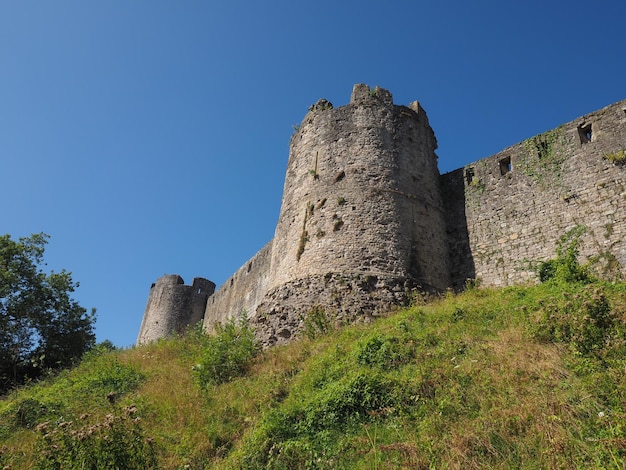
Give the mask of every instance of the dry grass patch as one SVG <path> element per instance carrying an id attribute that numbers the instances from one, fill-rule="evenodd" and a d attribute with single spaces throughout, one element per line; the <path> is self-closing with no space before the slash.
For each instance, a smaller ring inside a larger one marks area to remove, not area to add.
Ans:
<path id="1" fill-rule="evenodd" d="M 539 344 L 528 341 L 521 328 L 509 328 L 498 333 L 497 339 L 482 342 L 479 351 L 463 364 L 464 369 L 473 376 L 471 396 L 477 401 L 480 412 L 478 416 L 469 416 L 459 421 L 451 433 L 448 451 L 448 463 L 451 468 L 507 468 L 529 462 L 544 468 L 576 468 L 582 464 L 570 458 L 584 456 L 586 446 L 579 420 L 582 415 L 588 415 L 594 407 L 594 402 L 563 363 L 562 349 L 552 344 Z"/>

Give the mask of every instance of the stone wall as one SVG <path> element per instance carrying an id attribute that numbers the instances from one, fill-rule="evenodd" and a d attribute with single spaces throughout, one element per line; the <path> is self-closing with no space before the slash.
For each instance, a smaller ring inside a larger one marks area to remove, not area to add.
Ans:
<path id="1" fill-rule="evenodd" d="M 244 314 L 250 318 L 256 311 L 257 307 L 266 293 L 269 274 L 272 246 L 271 240 L 253 257 L 240 268 L 208 299 L 204 316 L 204 325 L 207 330 L 212 331 L 216 323 L 224 323 L 231 318 Z"/>
<path id="2" fill-rule="evenodd" d="M 281 210 L 274 238 L 269 288 L 273 289 L 296 279 L 333 272 L 408 278 L 424 289 L 445 289 L 449 284 L 445 222 L 439 187 L 439 175 L 435 153 L 436 141 L 426 114 L 416 101 L 409 107 L 394 105 L 390 92 L 379 88 L 371 90 L 365 85 L 355 85 L 350 104 L 334 109 L 328 101 L 321 100 L 310 109 L 298 131 L 292 136 Z"/>
<path id="3" fill-rule="evenodd" d="M 215 283 L 202 278 L 194 278 L 191 286 L 185 285 L 183 279 L 178 275 L 165 275 L 160 278 L 151 287 L 148 300 L 137 340 L 137 344 L 147 343 L 182 331 L 186 327 L 197 323 L 203 320 L 207 300 L 214 291 Z"/>
<path id="4" fill-rule="evenodd" d="M 316 307 L 326 312 L 338 323 L 367 320 L 406 302 L 414 289 L 439 291 L 451 287 L 461 290 L 468 279 L 475 279 L 484 285 L 501 286 L 536 280 L 531 264 L 554 257 L 559 237 L 577 226 L 587 227 L 581 243 L 581 260 L 597 259 L 596 270 L 605 277 L 624 277 L 626 265 L 626 99 L 440 177 L 437 166 L 436 139 L 423 109 L 416 101 L 407 107 L 394 104 L 389 91 L 355 84 L 349 104 L 335 109 L 326 99 L 313 104 L 291 140 L 281 210 L 274 238 L 206 300 L 211 283 L 187 290 L 179 276 L 162 277 L 151 290 L 138 342 L 156 339 L 200 318 L 199 305 L 206 305 L 203 324 L 208 329 L 246 312 L 263 346 L 286 343 L 302 331 L 305 315 Z"/>
<path id="5" fill-rule="evenodd" d="M 599 256 L 596 267 L 605 278 L 624 275 L 626 266 L 626 167 L 610 160 L 623 154 L 626 144 L 626 99 L 506 149 L 494 155 L 442 176 L 442 189 L 447 210 L 454 286 L 461 287 L 467 278 L 476 278 L 485 285 L 499 286 L 525 282 L 536 278 L 530 262 L 554 258 L 559 237 L 580 224 L 588 228 L 581 241 L 581 262 Z"/>
<path id="6" fill-rule="evenodd" d="M 368 322 L 377 316 L 385 314 L 398 306 L 407 305 L 415 285 L 407 278 L 352 272 L 329 272 L 323 275 L 312 275 L 285 283 L 269 291 L 257 308 L 256 314 L 251 320 L 251 325 L 255 330 L 257 338 L 263 347 L 284 344 L 291 340 L 304 330 L 306 316 L 315 309 L 323 313 L 327 321 L 336 326 L 356 322 Z"/>

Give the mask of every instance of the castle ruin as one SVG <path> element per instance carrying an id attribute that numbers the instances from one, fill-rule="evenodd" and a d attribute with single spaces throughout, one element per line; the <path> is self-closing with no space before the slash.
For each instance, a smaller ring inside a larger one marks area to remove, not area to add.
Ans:
<path id="1" fill-rule="evenodd" d="M 191 286 L 185 285 L 183 279 L 178 275 L 165 275 L 158 279 L 151 287 L 137 342 L 139 344 L 144 343 L 182 331 L 188 326 L 195 324 L 203 320 L 208 299 L 213 293 L 216 287 L 214 283 L 202 278 L 194 278 Z"/>
<path id="2" fill-rule="evenodd" d="M 369 319 L 407 301 L 415 290 L 435 292 L 451 288 L 460 291 L 469 279 L 487 286 L 502 286 L 531 281 L 536 277 L 530 262 L 553 258 L 559 238 L 575 226 L 587 227 L 581 241 L 581 257 L 596 260 L 596 267 L 604 277 L 622 278 L 626 265 L 626 160 L 626 99 L 451 172 L 440 176 L 435 152 L 437 143 L 426 114 L 417 101 L 407 106 L 395 105 L 388 90 L 355 84 L 349 104 L 335 109 L 326 99 L 313 104 L 291 139 L 281 210 L 274 238 L 213 293 L 212 282 L 196 278 L 188 293 L 179 276 L 164 276 L 152 287 L 137 343 L 152 341 L 203 319 L 206 330 L 245 312 L 264 347 L 286 343 L 302 330 L 304 317 L 315 308 L 329 313 L 338 323 Z"/>

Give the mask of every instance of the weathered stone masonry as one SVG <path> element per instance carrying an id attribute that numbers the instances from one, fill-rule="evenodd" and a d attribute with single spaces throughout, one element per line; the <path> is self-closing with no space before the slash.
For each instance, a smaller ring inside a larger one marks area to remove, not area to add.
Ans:
<path id="1" fill-rule="evenodd" d="M 583 258 L 597 257 L 603 276 L 623 276 L 626 264 L 625 225 L 626 167 L 618 163 L 626 148 L 626 100 L 508 148 L 495 155 L 440 176 L 437 168 L 436 141 L 425 112 L 416 101 L 407 107 L 394 105 L 389 91 L 356 84 L 349 104 L 335 109 L 326 99 L 313 105 L 292 137 L 281 211 L 274 238 L 205 301 L 204 325 L 208 329 L 245 311 L 264 346 L 288 342 L 302 327 L 302 320 L 313 307 L 320 307 L 340 321 L 365 320 L 406 301 L 413 288 L 431 291 L 463 287 L 468 279 L 477 279 L 484 285 L 508 285 L 534 279 L 528 262 L 553 257 L 559 236 L 579 224 L 587 227 L 582 246 Z M 167 334 L 181 326 L 180 302 L 154 302 L 152 289 L 138 341 L 145 342 Z M 192 323 L 198 315 L 186 314 Z M 168 314 L 168 305 L 178 305 Z"/>
<path id="2" fill-rule="evenodd" d="M 599 258 L 596 267 L 601 275 L 609 278 L 623 275 L 626 261 L 626 167 L 615 161 L 626 147 L 626 99 L 518 144 L 489 157 L 442 176 L 442 187 L 448 219 L 449 244 L 453 268 L 451 274 L 454 287 L 461 287 L 466 279 L 477 279 L 485 285 L 509 285 L 534 279 L 534 274 L 529 268 L 529 261 L 544 260 L 554 256 L 558 239 L 569 230 L 579 225 L 587 227 L 581 242 L 582 259 Z"/>
<path id="3" fill-rule="evenodd" d="M 151 287 L 137 342 L 138 344 L 145 343 L 182 331 L 186 326 L 197 323 L 203 319 L 207 300 L 213 293 L 215 289 L 215 283 L 202 278 L 194 278 L 191 286 L 185 285 L 183 279 L 178 275 L 165 275 L 158 279 Z"/>

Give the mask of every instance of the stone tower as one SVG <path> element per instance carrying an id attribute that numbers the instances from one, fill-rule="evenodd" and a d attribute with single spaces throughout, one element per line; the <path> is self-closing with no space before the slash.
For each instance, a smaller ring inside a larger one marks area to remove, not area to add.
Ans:
<path id="1" fill-rule="evenodd" d="M 202 278 L 194 278 L 191 286 L 185 285 L 183 279 L 178 275 L 164 275 L 152 285 L 136 344 L 143 344 L 182 331 L 185 327 L 197 323 L 203 319 L 208 297 L 215 291 L 215 283 Z"/>
<path id="2" fill-rule="evenodd" d="M 349 104 L 336 109 L 324 99 L 312 106 L 292 139 L 280 214 L 272 246 L 267 295 L 253 320 L 258 329 L 276 330 L 277 340 L 289 339 L 298 320 L 315 306 L 346 316 L 366 316 L 402 302 L 408 291 L 415 288 L 430 291 L 442 290 L 450 286 L 445 221 L 440 193 L 435 137 L 424 111 L 416 101 L 408 107 L 395 105 L 388 91 L 356 84 Z"/>

